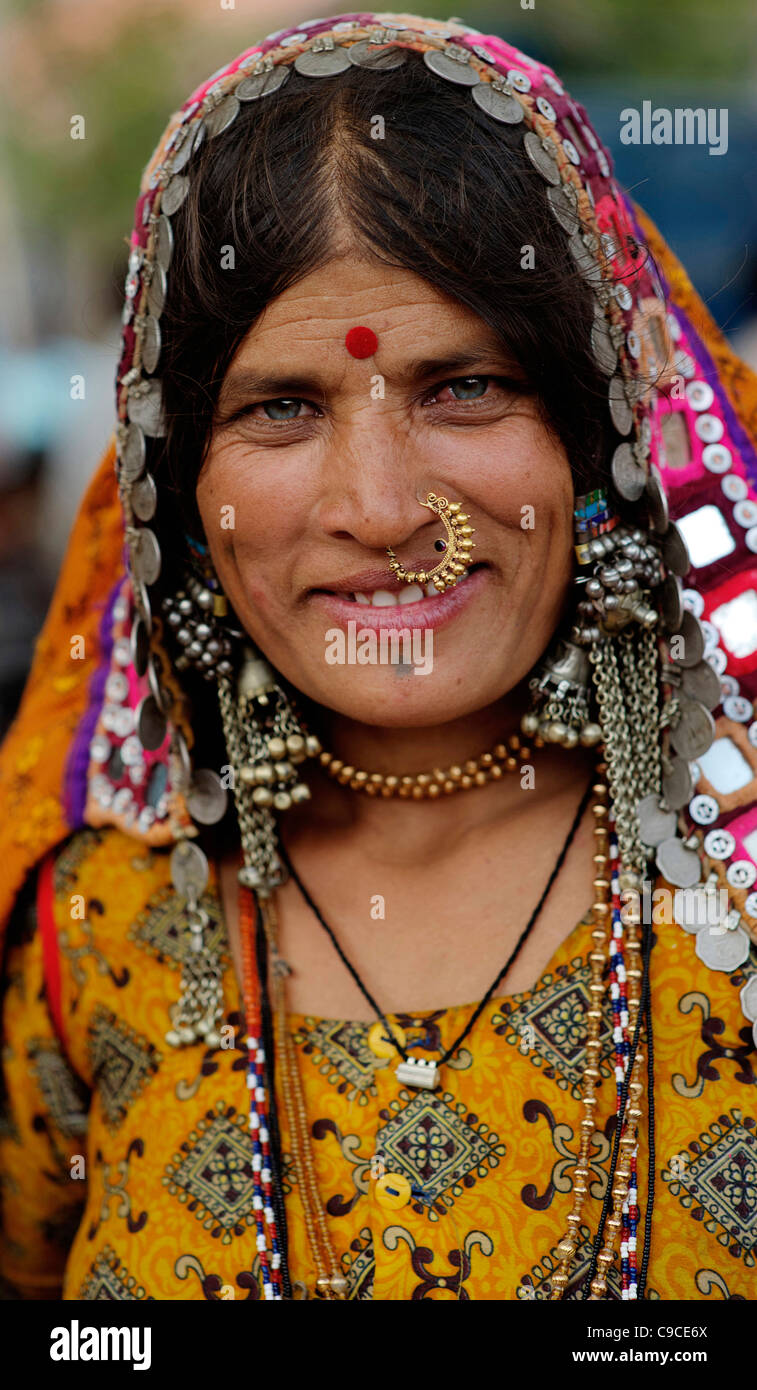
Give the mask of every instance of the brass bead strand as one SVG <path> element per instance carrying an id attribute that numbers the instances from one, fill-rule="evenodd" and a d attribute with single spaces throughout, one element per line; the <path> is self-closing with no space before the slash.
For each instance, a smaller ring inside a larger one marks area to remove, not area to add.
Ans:
<path id="1" fill-rule="evenodd" d="M 642 1078 L 646 1058 L 640 1042 L 637 1049 L 631 1074 L 624 1127 L 619 1146 L 619 1155 L 614 1178 L 610 1214 L 606 1223 L 607 1234 L 603 1248 L 597 1258 L 597 1271 L 590 1287 L 589 1301 L 598 1301 L 606 1296 L 608 1274 L 615 1258 L 617 1241 L 622 1227 L 622 1207 L 628 1196 L 632 1154 L 638 1142 L 638 1128 L 642 1113 L 639 1102 L 644 1089 Z M 637 1025 L 641 994 L 642 967 L 640 962 L 641 942 L 638 927 L 638 917 L 631 916 L 627 909 L 624 913 L 624 942 L 628 960 L 626 975 L 628 987 L 629 1038 L 633 1038 Z"/>
<path id="2" fill-rule="evenodd" d="M 601 1048 L 602 998 L 605 992 L 603 977 L 610 941 L 611 904 L 610 883 L 607 873 L 609 854 L 607 784 L 602 780 L 606 767 L 600 763 L 597 770 L 598 780 L 593 788 L 595 799 L 593 804 L 595 848 L 593 860 L 595 866 L 592 939 L 594 947 L 590 953 L 591 979 L 589 987 L 591 1005 L 587 1013 L 586 1060 L 580 1083 L 584 1115 L 581 1121 L 579 1153 L 574 1171 L 574 1205 L 567 1219 L 568 1229 L 558 1245 L 560 1263 L 552 1275 L 552 1301 L 562 1298 L 569 1281 L 571 1266 L 579 1243 L 579 1230 L 590 1177 L 589 1151 L 595 1128 L 596 1090 L 602 1082 L 599 1061 Z"/>
<path id="3" fill-rule="evenodd" d="M 261 908 L 272 961 L 273 992 L 279 1027 L 282 1092 L 291 1136 L 293 1160 L 301 1197 L 307 1234 L 316 1269 L 316 1290 L 319 1295 L 327 1299 L 344 1300 L 348 1291 L 348 1282 L 339 1269 L 319 1195 L 309 1134 L 307 1115 L 295 1049 L 287 1025 L 284 982 L 286 970 L 282 970 L 277 948 L 277 920 L 273 899 L 261 900 Z"/>
<path id="4" fill-rule="evenodd" d="M 320 752 L 319 761 L 328 776 L 351 789 L 372 796 L 418 800 L 435 798 L 500 780 L 505 773 L 518 771 L 521 765 L 530 761 L 532 755 L 530 746 L 524 744 L 518 734 L 511 734 L 505 742 L 499 742 L 490 750 L 462 764 L 404 776 L 368 772 L 345 763 L 326 750 Z M 534 747 L 543 747 L 543 741 L 538 737 L 533 740 Z"/>

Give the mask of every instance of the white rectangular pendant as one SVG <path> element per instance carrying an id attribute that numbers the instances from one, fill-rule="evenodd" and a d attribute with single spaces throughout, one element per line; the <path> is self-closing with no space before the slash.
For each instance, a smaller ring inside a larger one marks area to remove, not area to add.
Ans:
<path id="1" fill-rule="evenodd" d="M 399 1063 L 395 1070 L 396 1077 L 403 1084 L 418 1088 L 433 1089 L 438 1083 L 439 1077 L 437 1063 L 431 1060 L 420 1058 L 410 1058 Z"/>

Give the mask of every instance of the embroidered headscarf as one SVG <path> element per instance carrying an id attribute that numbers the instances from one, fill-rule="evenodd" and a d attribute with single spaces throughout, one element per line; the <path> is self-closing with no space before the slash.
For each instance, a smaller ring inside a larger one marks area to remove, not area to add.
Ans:
<path id="1" fill-rule="evenodd" d="M 730 894 L 738 930 L 757 940 L 757 730 L 753 702 L 757 688 L 757 376 L 734 355 L 659 233 L 613 179 L 611 161 L 582 109 L 551 70 L 494 36 L 409 15 L 359 13 L 314 21 L 270 36 L 243 53 L 197 88 L 170 120 L 143 175 L 131 239 L 116 390 L 116 428 L 80 508 L 20 710 L 0 754 L 0 922 L 4 922 L 28 873 L 62 838 L 79 827 L 113 825 L 154 846 L 194 833 L 192 812 L 200 784 L 192 767 L 192 715 L 149 595 L 161 569 L 160 540 L 150 523 L 156 510 L 150 451 L 167 431 L 161 383 L 160 321 L 173 255 L 172 218 L 188 195 L 194 154 L 203 142 L 221 140 L 246 103 L 263 101 L 286 83 L 293 69 L 317 81 L 353 66 L 378 67 L 388 51 L 414 50 L 438 79 L 463 87 L 495 126 L 519 127 L 524 156 L 542 177 L 547 207 L 564 232 L 576 267 L 596 294 L 592 351 L 607 380 L 607 407 L 618 438 L 611 465 L 616 510 L 645 506 L 649 525 L 661 541 L 666 576 L 659 596 L 672 700 L 665 760 L 668 793 L 705 868 Z"/>

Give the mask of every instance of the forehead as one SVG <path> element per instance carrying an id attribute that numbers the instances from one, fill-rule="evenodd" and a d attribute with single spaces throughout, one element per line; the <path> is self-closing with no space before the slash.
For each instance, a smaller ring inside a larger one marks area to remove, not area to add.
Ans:
<path id="1" fill-rule="evenodd" d="M 496 335 L 475 312 L 447 295 L 407 268 L 391 266 L 355 251 L 341 253 L 297 282 L 271 301 L 243 340 L 237 357 L 249 357 L 270 349 L 275 342 L 277 351 L 288 346 L 292 350 L 317 341 L 342 342 L 350 329 L 361 324 L 373 328 L 383 349 L 391 349 L 412 336 L 457 339 L 490 339 L 492 348 L 497 344 Z"/>

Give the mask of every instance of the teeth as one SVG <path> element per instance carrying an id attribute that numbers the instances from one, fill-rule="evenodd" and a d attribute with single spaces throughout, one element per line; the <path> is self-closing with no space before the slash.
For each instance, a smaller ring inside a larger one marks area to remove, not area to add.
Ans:
<path id="1" fill-rule="evenodd" d="M 424 591 L 418 583 L 412 583 L 399 593 L 399 606 L 414 603 L 424 598 Z"/>
<path id="2" fill-rule="evenodd" d="M 358 605 L 379 607 L 400 606 L 415 603 L 423 599 L 424 595 L 430 597 L 438 596 L 442 591 L 437 588 L 433 581 L 428 581 L 423 588 L 418 584 L 414 583 L 405 587 L 397 594 L 384 590 L 379 589 L 369 594 L 357 592 L 350 596 Z M 458 585 L 468 577 L 469 571 L 458 578 Z"/>

